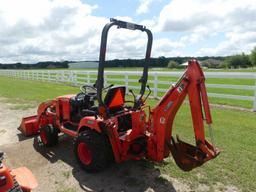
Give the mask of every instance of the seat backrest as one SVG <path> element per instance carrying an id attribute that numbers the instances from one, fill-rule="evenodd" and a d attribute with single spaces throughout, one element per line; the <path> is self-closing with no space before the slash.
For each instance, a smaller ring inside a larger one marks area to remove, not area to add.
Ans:
<path id="1" fill-rule="evenodd" d="M 110 109 L 117 109 L 123 106 L 123 105 L 125 101 L 125 97 L 126 87 L 124 86 L 114 86 L 109 89 L 104 99 L 104 104 Z"/>

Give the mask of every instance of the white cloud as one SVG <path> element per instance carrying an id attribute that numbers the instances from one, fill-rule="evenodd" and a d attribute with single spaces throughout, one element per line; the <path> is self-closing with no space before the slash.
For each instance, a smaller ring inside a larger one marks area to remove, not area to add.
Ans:
<path id="1" fill-rule="evenodd" d="M 215 55 L 226 55 L 239 54 L 242 52 L 249 53 L 256 45 L 256 32 L 246 32 L 242 34 L 239 34 L 235 32 L 231 32 L 226 34 L 228 40 L 221 42 L 215 47 L 213 48 L 203 48 L 199 49 L 196 53 L 196 55 L 210 55 L 208 56 Z"/>
<path id="2" fill-rule="evenodd" d="M 220 42 L 218 46 L 214 48 L 210 47 L 201 49 L 196 53 L 206 55 L 213 54 L 223 55 L 235 53 L 243 51 L 249 52 L 253 45 L 255 46 L 256 41 L 254 32 L 256 28 L 256 2 L 252 0 L 210 0 L 172 0 L 169 4 L 164 7 L 161 12 L 158 19 L 158 28 L 162 31 L 186 32 L 191 34 L 181 37 L 180 41 L 184 43 L 195 44 L 203 40 L 210 41 L 210 37 L 225 33 L 226 41 Z"/>
<path id="3" fill-rule="evenodd" d="M 103 26 L 109 21 L 108 18 L 93 16 L 94 11 L 97 11 L 97 5 L 90 5 L 79 0 L 7 0 L 0 0 L 0 62 L 35 62 L 49 60 L 97 60 L 99 55 L 100 36 Z M 147 26 L 158 37 L 154 39 L 152 53 L 153 57 L 164 56 L 182 56 L 186 45 L 195 45 L 205 40 L 209 41 L 220 34 L 224 34 L 225 38 L 222 42 L 218 43 L 216 47 L 205 46 L 198 50 L 195 50 L 193 55 L 223 55 L 235 53 L 243 51 L 246 52 L 250 51 L 252 47 L 256 45 L 255 33 L 256 29 L 256 2 L 249 0 L 240 1 L 236 0 L 225 0 L 227 1 L 215 0 L 210 1 L 202 0 L 172 0 L 169 4 L 164 7 L 158 17 L 142 20 L 139 23 Z M 130 31 L 113 27 L 110 31 L 108 41 L 107 59 L 124 58 L 143 58 L 145 54 L 145 50 L 147 41 L 147 35 L 138 31 Z M 147 12 L 150 5 L 153 1 L 141 1 L 142 9 L 138 12 L 142 13 Z M 169 32 L 178 33 L 186 33 L 180 39 L 168 37 Z M 116 18 L 132 22 L 134 21 L 131 17 L 121 17 L 117 16 Z"/>
<path id="4" fill-rule="evenodd" d="M 137 14 L 144 14 L 148 12 L 149 10 L 149 8 L 150 4 L 154 1 L 152 0 L 140 0 L 140 4 L 136 11 Z"/>
<path id="5" fill-rule="evenodd" d="M 171 41 L 170 39 L 166 38 L 162 38 L 155 40 L 153 49 L 152 54 L 153 57 L 164 56 L 181 56 L 181 52 L 177 50 L 180 48 L 183 48 L 184 46 L 184 44 L 180 42 Z"/>
<path id="6" fill-rule="evenodd" d="M 12 0 L 8 1 L 0 0 L 0 63 L 17 62 L 34 62 L 50 60 L 97 60 L 99 56 L 99 51 L 101 31 L 105 24 L 109 22 L 108 18 L 92 16 L 93 11 L 97 8 L 97 5 L 90 5 L 83 3 L 79 0 L 22 0 Z M 147 39 L 146 33 L 137 31 L 130 31 L 113 27 L 110 31 L 108 39 L 108 44 L 107 59 L 124 58 L 144 58 Z M 116 16 L 116 18 L 127 21 L 133 22 L 132 18 Z M 13 6 L 15 4 L 19 7 Z"/>
<path id="7" fill-rule="evenodd" d="M 95 57 L 95 55 L 90 55 L 91 50 L 95 50 L 95 46 L 91 39 L 99 36 L 101 29 L 108 20 L 104 18 L 94 17 L 90 15 L 97 6 L 84 4 L 79 0 L 25 0 L 21 1 L 17 0 L 7 0 L 9 1 L 0 0 L 0 54 L 0 62 L 35 62 L 41 60 L 50 60 L 75 59 L 80 60 L 90 56 Z"/>

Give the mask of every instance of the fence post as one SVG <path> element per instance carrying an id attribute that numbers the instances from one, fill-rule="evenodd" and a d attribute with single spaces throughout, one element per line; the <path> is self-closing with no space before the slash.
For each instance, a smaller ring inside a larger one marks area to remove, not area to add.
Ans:
<path id="1" fill-rule="evenodd" d="M 90 73 L 91 72 L 87 71 L 87 80 L 88 86 L 90 83 Z"/>
<path id="2" fill-rule="evenodd" d="M 76 87 L 78 83 L 77 82 L 77 72 L 75 71 L 73 71 L 73 83 Z"/>
<path id="3" fill-rule="evenodd" d="M 107 79 L 107 74 L 105 72 L 104 77 L 104 86 L 105 88 L 108 84 Z"/>
<path id="4" fill-rule="evenodd" d="M 126 94 L 128 94 L 128 92 L 129 86 L 128 88 L 129 84 L 128 86 L 129 80 L 129 78 L 127 72 L 125 72 L 125 82 L 126 90 Z"/>
<path id="5" fill-rule="evenodd" d="M 45 81 L 45 70 L 43 70 L 42 73 L 42 81 Z"/>
<path id="6" fill-rule="evenodd" d="M 48 81 L 50 81 L 50 71 L 48 69 L 47 73 L 48 71 Z"/>
<path id="7" fill-rule="evenodd" d="M 256 112 L 256 75 L 254 75 L 255 86 L 254 89 L 254 102 L 253 111 Z"/>
<path id="8" fill-rule="evenodd" d="M 64 70 L 62 70 L 61 73 L 61 82 L 64 82 L 64 78 L 65 74 L 64 75 Z"/>
<path id="9" fill-rule="evenodd" d="M 55 78 L 55 82 L 58 83 L 59 83 L 59 79 L 60 75 L 59 76 L 60 72 L 61 71 L 56 71 Z"/>
<path id="10" fill-rule="evenodd" d="M 154 98 L 157 98 L 158 96 L 158 78 L 157 73 L 154 73 Z"/>

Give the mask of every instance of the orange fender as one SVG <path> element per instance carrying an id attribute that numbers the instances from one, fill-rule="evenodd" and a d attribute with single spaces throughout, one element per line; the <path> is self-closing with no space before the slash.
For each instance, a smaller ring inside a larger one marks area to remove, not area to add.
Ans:
<path id="1" fill-rule="evenodd" d="M 0 192 L 5 192 L 12 188 L 14 184 L 13 181 L 12 175 L 10 174 L 10 170 L 4 165 L 2 163 L 2 167 L 0 169 L 0 177 L 5 177 L 5 179 L 6 183 L 2 186 L 0 186 Z"/>
<path id="2" fill-rule="evenodd" d="M 28 192 L 34 189 L 38 186 L 38 183 L 36 179 L 32 173 L 28 168 L 24 167 L 19 167 L 21 168 L 13 169 L 11 172 L 12 175 L 15 176 L 16 179 L 19 184 L 24 192 Z"/>

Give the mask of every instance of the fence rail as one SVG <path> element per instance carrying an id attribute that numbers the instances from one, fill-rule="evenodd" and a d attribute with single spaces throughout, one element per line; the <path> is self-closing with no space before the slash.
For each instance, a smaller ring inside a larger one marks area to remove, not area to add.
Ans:
<path id="1" fill-rule="evenodd" d="M 47 81 L 59 83 L 65 83 L 77 86 L 81 85 L 85 83 L 92 84 L 96 81 L 97 71 L 77 70 L 0 70 L 0 75 L 18 78 L 41 81 Z M 256 73 L 230 72 L 206 72 L 205 74 L 206 78 L 219 78 L 232 79 L 230 78 L 239 79 L 254 79 L 255 85 L 242 85 L 220 84 L 207 84 L 206 86 L 210 88 L 228 89 L 249 90 L 254 91 L 254 96 L 241 95 L 237 95 L 217 93 L 208 93 L 209 97 L 224 98 L 230 99 L 252 101 L 253 104 L 252 109 L 256 112 Z M 137 84 L 138 78 L 141 74 L 141 72 L 133 71 L 106 71 L 104 76 L 106 85 L 111 83 L 120 84 L 124 84 L 126 87 L 134 89 L 140 89 L 139 85 Z M 166 80 L 165 78 L 170 77 L 179 77 L 184 73 L 180 72 L 149 72 L 149 78 L 148 83 L 151 87 L 153 92 L 153 97 L 157 98 L 166 91 L 167 87 L 165 86 L 175 83 Z"/>

